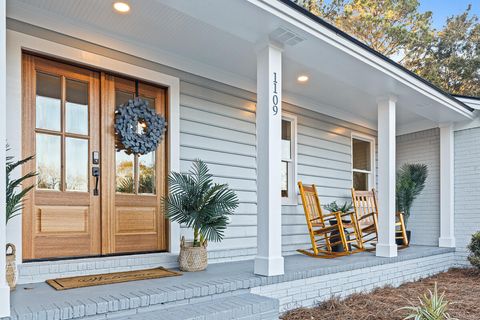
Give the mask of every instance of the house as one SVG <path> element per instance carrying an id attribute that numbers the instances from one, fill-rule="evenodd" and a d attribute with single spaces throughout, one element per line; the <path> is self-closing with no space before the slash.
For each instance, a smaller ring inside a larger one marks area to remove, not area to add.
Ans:
<path id="1" fill-rule="evenodd" d="M 175 268 L 181 236 L 190 233 L 177 224 L 166 221 L 160 206 L 160 197 L 167 192 L 166 176 L 169 171 L 185 171 L 196 157 L 207 162 L 217 180 L 228 183 L 236 192 L 241 202 L 222 243 L 209 243 L 209 271 L 166 280 L 171 287 L 165 302 L 202 303 L 201 296 L 219 294 L 219 299 L 235 299 L 235 306 L 249 302 L 253 293 L 266 309 L 264 318 L 274 318 L 281 311 L 300 305 L 312 305 L 320 295 L 343 294 L 416 279 L 466 263 L 466 246 L 472 233 L 480 229 L 480 125 L 478 114 L 480 99 L 450 95 L 287 0 L 130 1 L 130 11 L 121 13 L 111 8 L 114 1 L 2 0 L 0 15 L 0 70 L 0 141 L 7 140 L 16 159 L 35 153 L 36 159 L 23 170 L 39 170 L 38 185 L 29 196 L 22 214 L 7 225 L 0 223 L 0 317 L 61 319 L 129 315 L 164 303 L 154 289 L 130 283 L 137 291 L 118 300 L 111 291 L 95 298 L 97 287 L 88 292 L 90 303 L 68 291 L 54 295 L 39 283 L 49 278 L 137 269 L 161 265 Z M 316 183 L 322 203 L 349 200 L 351 187 L 379 189 L 379 242 L 375 254 L 346 257 L 341 263 L 295 255 L 297 249 L 309 247 L 309 238 L 295 182 Z M 115 149 L 114 108 L 137 94 L 145 98 L 168 122 L 164 139 L 156 151 L 144 156 L 129 155 Z M 426 188 L 415 204 L 408 226 L 412 233 L 412 247 L 398 252 L 394 239 L 395 171 L 404 162 L 427 163 L 430 173 Z M 5 280 L 5 243 L 15 243 L 20 283 L 31 289 L 10 293 Z M 4 163 L 0 163 L 0 203 L 5 201 Z M 238 289 L 244 296 L 226 295 Z M 49 305 L 34 305 L 44 298 Z"/>

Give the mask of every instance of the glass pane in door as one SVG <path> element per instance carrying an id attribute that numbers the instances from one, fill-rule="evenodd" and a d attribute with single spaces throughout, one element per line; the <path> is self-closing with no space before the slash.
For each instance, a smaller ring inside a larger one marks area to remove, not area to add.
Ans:
<path id="1" fill-rule="evenodd" d="M 133 99 L 134 95 L 135 94 L 127 92 L 116 90 L 115 95 L 115 106 L 118 106 L 122 104 L 124 104 L 129 101 L 127 100 Z"/>
<path id="2" fill-rule="evenodd" d="M 61 131 L 61 79 L 60 77 L 38 72 L 36 75 L 36 116 L 36 128 L 57 131 Z"/>
<path id="3" fill-rule="evenodd" d="M 67 79 L 66 82 L 66 99 L 65 108 L 66 132 L 85 135 L 88 135 L 88 84 L 83 82 Z"/>
<path id="4" fill-rule="evenodd" d="M 88 167 L 89 156 L 88 149 L 88 140 L 84 139 L 71 138 L 67 137 L 65 141 L 65 167 L 66 189 L 68 191 L 88 191 L 88 180 L 89 176 Z"/>
<path id="5" fill-rule="evenodd" d="M 134 178 L 134 154 L 128 155 L 123 151 L 116 151 L 116 191 L 122 193 L 134 193 L 135 189 Z"/>
<path id="6" fill-rule="evenodd" d="M 139 174 L 139 182 L 138 193 L 145 194 L 155 194 L 155 151 L 145 155 L 140 155 L 138 161 L 139 166 L 138 170 Z"/>
<path id="7" fill-rule="evenodd" d="M 36 171 L 38 172 L 37 181 L 37 188 L 41 189 L 60 190 L 61 178 L 61 137 L 55 135 L 36 133 Z"/>

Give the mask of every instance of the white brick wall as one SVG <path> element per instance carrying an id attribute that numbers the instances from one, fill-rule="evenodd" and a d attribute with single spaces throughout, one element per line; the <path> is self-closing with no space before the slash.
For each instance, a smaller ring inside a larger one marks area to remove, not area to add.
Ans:
<path id="1" fill-rule="evenodd" d="M 283 312 L 300 307 L 311 307 L 334 296 L 344 297 L 354 293 L 367 292 L 379 287 L 387 285 L 398 286 L 403 283 L 413 281 L 433 275 L 447 270 L 455 265 L 454 252 L 414 259 L 337 273 L 303 279 L 256 287 L 251 289 L 252 293 L 267 297 L 279 299 L 280 307 L 280 311 Z"/>
<path id="2" fill-rule="evenodd" d="M 457 250 L 457 257 L 459 262 L 469 263 L 464 260 L 468 253 L 466 247 L 470 240 L 472 234 L 477 231 L 480 231 L 480 128 L 475 128 L 455 132 L 454 138 L 455 148 L 455 210 L 455 234 Z"/>
<path id="3" fill-rule="evenodd" d="M 397 137 L 397 170 L 403 163 L 422 163 L 427 164 L 429 172 L 425 188 L 416 200 L 413 205 L 408 223 L 407 228 L 412 231 L 412 244 L 437 246 L 440 233 L 440 204 L 439 200 L 440 180 L 439 174 L 440 170 L 439 154 L 440 150 L 439 132 L 438 128 L 426 130 L 403 135 Z"/>

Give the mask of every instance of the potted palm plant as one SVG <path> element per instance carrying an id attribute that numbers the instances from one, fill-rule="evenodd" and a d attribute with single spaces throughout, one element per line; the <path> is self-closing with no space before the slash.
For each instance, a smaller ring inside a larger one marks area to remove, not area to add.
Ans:
<path id="1" fill-rule="evenodd" d="M 171 220 L 193 229 L 193 241 L 186 241 L 182 236 L 181 248 L 179 258 L 180 270 L 185 271 L 200 271 L 206 269 L 208 263 L 207 256 L 207 241 L 219 242 L 223 239 L 225 230 L 229 222 L 228 216 L 232 214 L 239 204 L 236 194 L 225 184 L 214 183 L 212 177 L 206 164 L 202 161 L 197 159 L 188 173 L 170 172 L 169 177 L 169 193 L 163 200 L 165 207 L 166 216 Z"/>
<path id="2" fill-rule="evenodd" d="M 407 164 L 402 165 L 397 173 L 396 180 L 396 210 L 403 213 L 406 225 L 410 216 L 413 203 L 419 194 L 423 191 L 428 175 L 428 167 L 424 164 Z M 407 229 L 407 238 L 410 243 L 411 231 Z M 402 245 L 402 239 L 397 240 L 397 244 Z"/>
<path id="3" fill-rule="evenodd" d="M 31 172 L 24 175 L 17 179 L 12 179 L 11 174 L 16 168 L 32 160 L 35 156 L 30 156 L 21 160 L 15 161 L 13 156 L 7 156 L 6 159 L 6 224 L 13 218 L 21 214 L 21 211 L 23 207 L 23 201 L 28 192 L 31 191 L 34 185 L 32 185 L 25 187 L 20 191 L 19 188 L 23 182 L 36 176 L 36 172 Z M 6 267 L 7 281 L 11 289 L 14 290 L 16 286 L 16 272 L 15 253 L 16 249 L 14 244 L 8 242 L 7 246 Z M 7 152 L 10 150 L 7 144 Z"/>

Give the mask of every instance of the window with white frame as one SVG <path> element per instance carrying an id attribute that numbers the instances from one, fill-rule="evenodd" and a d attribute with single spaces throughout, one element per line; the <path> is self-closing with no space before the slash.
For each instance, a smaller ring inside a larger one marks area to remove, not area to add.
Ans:
<path id="1" fill-rule="evenodd" d="M 284 114 L 282 118 L 282 123 L 281 138 L 282 148 L 281 171 L 281 188 L 282 204 L 297 204 L 296 194 L 297 196 L 296 187 L 296 118 L 294 115 Z"/>
<path id="2" fill-rule="evenodd" d="M 353 188 L 356 190 L 369 190 L 374 187 L 374 139 L 367 137 L 352 136 L 352 174 Z"/>

